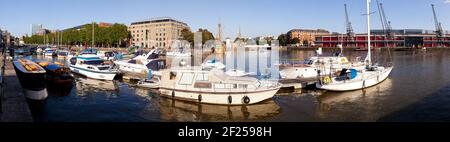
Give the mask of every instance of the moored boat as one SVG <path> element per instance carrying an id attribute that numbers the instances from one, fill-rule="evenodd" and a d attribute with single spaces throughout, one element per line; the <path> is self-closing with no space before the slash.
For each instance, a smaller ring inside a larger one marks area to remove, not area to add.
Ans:
<path id="1" fill-rule="evenodd" d="M 280 75 L 282 79 L 305 79 L 316 78 L 319 76 L 328 75 L 333 74 L 340 71 L 344 68 L 352 68 L 350 67 L 358 68 L 362 68 L 365 66 L 360 62 L 350 62 L 346 57 L 342 56 L 326 56 L 322 57 L 311 57 L 310 59 L 306 60 L 302 63 L 287 63 L 279 65 L 280 71 Z"/>
<path id="2" fill-rule="evenodd" d="M 259 80 L 251 77 L 232 77 L 227 75 L 221 70 L 215 69 L 208 71 L 206 71 L 192 67 L 184 68 L 165 70 L 163 72 L 159 89 L 162 95 L 171 98 L 188 101 L 210 104 L 227 105 L 245 105 L 254 104 L 272 98 L 277 93 L 281 86 L 278 82 L 274 81 Z"/>
<path id="3" fill-rule="evenodd" d="M 85 76 L 89 78 L 97 79 L 102 80 L 113 80 L 116 75 L 119 72 L 115 69 L 113 69 L 111 64 L 107 64 L 100 58 L 95 54 L 82 54 L 77 56 L 69 58 L 69 66 L 71 71 L 78 74 Z"/>
<path id="4" fill-rule="evenodd" d="M 55 56 L 56 55 L 55 50 L 50 48 L 46 48 L 43 52 L 44 56 Z"/>
<path id="5" fill-rule="evenodd" d="M 44 61 L 42 62 L 37 62 L 37 64 L 44 68 L 46 70 L 47 74 L 46 78 L 47 82 L 53 86 L 64 87 L 72 87 L 73 85 L 74 79 L 72 75 L 70 73 L 70 69 L 63 64 L 59 62 L 48 62 Z"/>
<path id="6" fill-rule="evenodd" d="M 58 50 L 57 53 L 57 57 L 60 58 L 65 58 L 69 56 L 69 51 L 63 50 Z"/>
<path id="7" fill-rule="evenodd" d="M 366 66 L 364 69 L 359 70 L 355 69 L 343 70 L 342 71 L 339 76 L 333 77 L 329 77 L 329 76 L 322 78 L 320 82 L 316 83 L 316 87 L 321 89 L 333 91 L 349 91 L 362 89 L 374 86 L 384 81 L 389 75 L 393 69 L 392 65 L 385 66 L 373 65 L 371 58 L 371 51 L 370 28 L 370 0 L 367 0 L 367 14 L 366 12 L 367 20 L 367 32 L 368 30 L 367 38 L 369 39 L 367 42 L 368 47 L 367 56 L 365 60 Z"/>
<path id="8" fill-rule="evenodd" d="M 148 53 L 143 55 L 139 55 L 132 59 L 128 60 L 122 60 L 114 61 L 114 64 L 118 66 L 120 71 L 126 72 L 139 73 L 145 73 L 147 74 L 151 72 L 149 72 L 150 70 L 153 75 L 160 75 L 158 71 L 166 66 L 165 65 L 165 60 L 161 59 L 158 54 L 155 53 L 156 50 L 153 50 Z"/>
<path id="9" fill-rule="evenodd" d="M 42 100 L 46 99 L 48 95 L 45 82 L 46 75 L 46 71 L 42 67 L 35 63 L 29 60 L 25 59 L 19 59 L 15 61 L 13 61 L 13 65 L 18 78 L 21 85 L 24 90 L 24 95 L 25 93 L 26 98 L 33 100 Z"/>

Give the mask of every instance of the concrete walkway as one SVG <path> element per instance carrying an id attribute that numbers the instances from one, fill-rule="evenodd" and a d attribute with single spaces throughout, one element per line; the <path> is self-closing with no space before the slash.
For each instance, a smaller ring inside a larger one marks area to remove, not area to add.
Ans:
<path id="1" fill-rule="evenodd" d="M 4 85 L 4 93 L 1 100 L 2 110 L 0 114 L 0 122 L 33 122 L 33 120 L 32 115 L 25 97 L 23 91 L 10 60 L 6 60 L 6 64 L 4 80 L 5 84 Z M 3 65 L 3 56 L 0 60 L 0 65 Z"/>

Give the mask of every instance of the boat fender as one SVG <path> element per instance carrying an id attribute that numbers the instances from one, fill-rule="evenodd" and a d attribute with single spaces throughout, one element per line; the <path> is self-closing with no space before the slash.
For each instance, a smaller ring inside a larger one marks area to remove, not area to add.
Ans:
<path id="1" fill-rule="evenodd" d="M 172 98 L 175 98 L 175 91 L 172 91 Z"/>
<path id="2" fill-rule="evenodd" d="M 250 102 L 250 98 L 248 96 L 244 96 L 243 98 L 243 102 L 246 104 L 249 104 Z"/>
<path id="3" fill-rule="evenodd" d="M 200 93 L 198 96 L 198 101 L 201 102 L 202 100 L 202 95 Z"/>
<path id="4" fill-rule="evenodd" d="M 231 104 L 232 102 L 232 96 L 228 96 L 228 103 Z"/>
<path id="5" fill-rule="evenodd" d="M 323 82 L 324 84 L 328 84 L 331 83 L 331 78 L 329 76 L 325 76 L 327 77 L 324 77 Z"/>

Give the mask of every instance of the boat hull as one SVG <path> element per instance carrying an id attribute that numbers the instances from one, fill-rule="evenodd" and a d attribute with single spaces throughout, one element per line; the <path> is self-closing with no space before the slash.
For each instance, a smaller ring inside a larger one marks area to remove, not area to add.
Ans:
<path id="1" fill-rule="evenodd" d="M 48 95 L 47 93 L 46 86 L 45 82 L 46 74 L 45 72 L 41 73 L 28 73 L 24 72 L 17 67 L 20 63 L 18 61 L 14 61 L 14 68 L 20 83 L 24 91 L 26 98 L 34 100 L 42 100 L 46 99 Z"/>
<path id="2" fill-rule="evenodd" d="M 315 84 L 317 88 L 332 91 L 338 91 L 340 92 L 345 91 L 349 91 L 358 90 L 371 87 L 376 85 L 382 82 L 387 79 L 393 68 L 394 67 L 390 67 L 385 69 L 378 75 L 365 79 L 357 81 L 353 81 L 345 83 L 330 84 L 324 85 L 319 82 Z"/>
<path id="3" fill-rule="evenodd" d="M 48 93 L 46 88 L 45 88 L 42 90 L 37 91 L 33 90 L 31 90 L 24 88 L 24 93 L 26 98 L 32 100 L 44 100 L 48 97 Z"/>
<path id="4" fill-rule="evenodd" d="M 202 92 L 182 90 L 166 88 L 160 87 L 160 91 L 163 96 L 180 100 L 209 104 L 224 105 L 247 105 L 254 104 L 270 99 L 278 92 L 279 88 L 258 91 L 252 92 Z M 244 98 L 248 97 L 249 100 L 248 103 L 245 103 Z"/>
<path id="5" fill-rule="evenodd" d="M 110 81 L 115 79 L 116 73 L 114 72 L 102 72 L 92 71 L 87 69 L 76 67 L 72 65 L 71 64 L 70 69 L 73 72 L 87 77 L 90 78 L 101 80 L 106 80 Z"/>

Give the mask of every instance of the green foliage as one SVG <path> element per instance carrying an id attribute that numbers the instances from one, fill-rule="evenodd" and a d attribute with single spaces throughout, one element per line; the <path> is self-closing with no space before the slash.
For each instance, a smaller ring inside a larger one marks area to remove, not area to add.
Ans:
<path id="1" fill-rule="evenodd" d="M 279 44 L 282 46 L 287 46 L 287 45 L 289 42 L 288 38 L 286 34 L 282 34 L 278 36 Z"/>
<path id="2" fill-rule="evenodd" d="M 300 39 L 298 38 L 294 38 L 293 40 L 292 38 L 291 44 L 296 44 L 300 43 Z"/>
<path id="3" fill-rule="evenodd" d="M 191 31 L 188 29 L 183 29 L 181 32 L 182 38 L 192 44 L 194 43 L 194 38 L 195 34 Z M 210 32 L 206 29 L 200 29 L 196 32 L 201 32 L 202 34 L 202 43 L 205 44 L 205 42 L 209 40 L 213 40 L 215 39 L 212 33 Z"/>
<path id="4" fill-rule="evenodd" d="M 94 26 L 94 30 L 95 38 L 94 36 L 95 46 L 99 47 L 117 47 L 121 46 L 122 47 L 126 46 L 126 41 L 130 38 L 129 33 L 126 25 L 116 23 L 110 27 L 99 27 L 96 23 Z M 68 45 L 80 45 L 78 44 L 87 45 L 92 45 L 92 24 L 85 24 L 82 28 L 78 29 L 69 29 L 62 31 L 62 39 L 61 44 Z M 30 37 L 24 37 L 24 42 L 28 44 L 44 44 L 44 35 L 34 35 Z M 52 44 L 56 44 L 57 40 L 56 33 L 51 33 L 46 35 L 48 39 L 48 43 Z"/>

